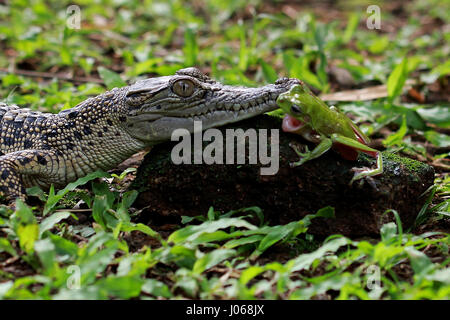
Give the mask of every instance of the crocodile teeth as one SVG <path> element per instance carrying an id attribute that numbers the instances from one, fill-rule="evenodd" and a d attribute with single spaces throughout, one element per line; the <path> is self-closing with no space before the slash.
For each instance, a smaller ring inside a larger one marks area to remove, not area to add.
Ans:
<path id="1" fill-rule="evenodd" d="M 238 104 L 234 104 L 233 106 L 233 110 L 238 111 L 241 109 L 240 105 Z"/>

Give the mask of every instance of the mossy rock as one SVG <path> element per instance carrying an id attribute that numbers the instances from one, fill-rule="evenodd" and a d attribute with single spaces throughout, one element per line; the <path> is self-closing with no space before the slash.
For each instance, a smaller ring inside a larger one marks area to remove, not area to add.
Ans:
<path id="1" fill-rule="evenodd" d="M 289 163 L 297 161 L 298 157 L 289 145 L 292 142 L 301 147 L 307 143 L 300 137 L 279 130 L 279 172 L 274 175 L 260 175 L 261 164 L 222 165 L 174 165 L 170 158 L 171 150 L 176 143 L 167 143 L 155 146 L 147 156 L 138 170 L 137 177 L 132 187 L 141 191 L 138 201 L 138 206 L 147 208 L 145 212 L 152 218 L 159 216 L 189 216 L 205 214 L 211 206 L 223 212 L 246 207 L 257 206 L 261 208 L 270 223 L 286 223 L 297 220 L 326 206 L 334 206 L 336 215 L 334 219 L 314 219 L 309 231 L 315 234 L 326 235 L 338 233 L 350 236 L 361 236 L 377 234 L 384 223 L 395 220 L 392 214 L 383 214 L 390 209 L 396 210 L 400 215 L 404 228 L 411 227 L 425 200 L 422 195 L 434 182 L 434 171 L 432 167 L 420 162 L 383 152 L 384 168 L 383 174 L 373 178 L 373 184 L 356 182 L 349 186 L 353 173 L 350 168 L 375 165 L 375 159 L 361 153 L 356 162 L 344 160 L 333 150 L 316 159 L 308 162 L 301 166 L 290 168 Z M 226 129 L 233 128 L 280 129 L 280 119 L 267 116 L 261 116 L 220 128 L 224 135 Z M 310 149 L 315 146 L 309 144 Z"/>

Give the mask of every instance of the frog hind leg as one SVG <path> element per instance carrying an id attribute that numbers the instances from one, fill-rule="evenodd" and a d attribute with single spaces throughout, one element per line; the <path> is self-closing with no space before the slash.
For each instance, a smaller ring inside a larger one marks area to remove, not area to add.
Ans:
<path id="1" fill-rule="evenodd" d="M 378 152 L 376 157 L 377 159 L 376 164 L 376 168 L 372 168 L 374 169 L 364 167 L 360 168 L 352 168 L 352 171 L 355 172 L 355 173 L 349 184 L 352 185 L 353 182 L 364 178 L 370 178 L 373 176 L 375 176 L 383 173 L 383 165 L 382 156 L 381 152 Z"/>
<path id="2" fill-rule="evenodd" d="M 333 134 L 331 137 L 332 142 L 338 144 L 343 145 L 346 149 L 351 148 L 359 152 L 365 153 L 377 159 L 376 168 L 372 169 L 363 167 L 364 168 L 354 168 L 352 169 L 355 173 L 349 184 L 350 186 L 355 181 L 366 178 L 368 179 L 372 177 L 383 173 L 383 164 L 381 152 L 370 147 L 360 142 L 350 138 L 336 134 Z"/>

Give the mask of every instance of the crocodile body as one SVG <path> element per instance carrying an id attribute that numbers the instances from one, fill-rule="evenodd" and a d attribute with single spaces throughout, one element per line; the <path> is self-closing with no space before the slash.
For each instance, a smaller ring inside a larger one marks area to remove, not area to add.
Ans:
<path id="1" fill-rule="evenodd" d="M 108 170 L 112 169 L 135 153 L 149 146 L 169 140 L 174 129 L 185 128 L 192 132 L 194 120 L 202 121 L 203 129 L 211 128 L 245 119 L 277 108 L 276 101 L 278 95 L 290 89 L 299 80 L 283 78 L 273 84 L 258 88 L 252 88 L 229 86 L 213 80 L 194 68 L 186 68 L 178 71 L 175 75 L 142 80 L 130 86 L 114 89 L 98 96 L 86 100 L 75 107 L 56 114 L 49 114 L 0 103 L 0 194 L 9 204 L 17 198 L 26 199 L 25 188 L 37 185 L 46 190 L 52 183 L 57 189 L 96 170 Z"/>

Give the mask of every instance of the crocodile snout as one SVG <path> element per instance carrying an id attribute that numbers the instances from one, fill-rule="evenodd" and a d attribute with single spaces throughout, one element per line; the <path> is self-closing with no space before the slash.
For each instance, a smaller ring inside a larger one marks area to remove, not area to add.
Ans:
<path id="1" fill-rule="evenodd" d="M 291 78 L 283 77 L 284 78 L 280 78 L 275 81 L 275 85 L 287 86 L 290 87 L 296 84 L 300 84 L 301 82 L 300 80 L 295 78 Z"/>

